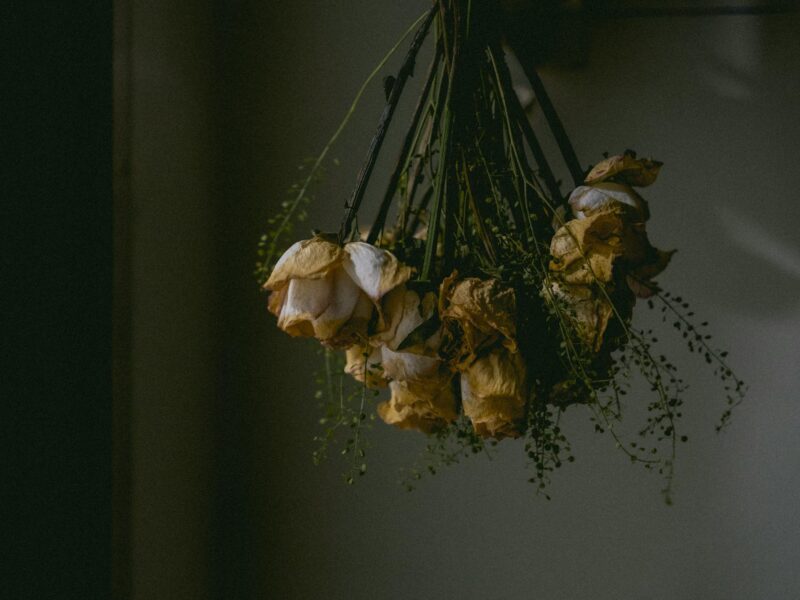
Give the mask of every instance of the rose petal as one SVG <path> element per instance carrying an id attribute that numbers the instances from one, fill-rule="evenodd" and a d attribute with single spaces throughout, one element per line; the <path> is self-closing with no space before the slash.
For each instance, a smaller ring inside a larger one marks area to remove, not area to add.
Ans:
<path id="1" fill-rule="evenodd" d="M 373 389 L 387 386 L 388 382 L 383 375 L 382 359 L 380 349 L 371 347 L 367 350 L 364 346 L 354 345 L 346 349 L 346 363 L 344 371 L 351 376 L 357 381 L 364 383 L 366 381 L 368 388 Z"/>
<path id="2" fill-rule="evenodd" d="M 428 292 L 422 300 L 417 292 L 408 289 L 404 286 L 399 286 L 386 295 L 381 305 L 384 318 L 384 329 L 375 335 L 375 340 L 385 344 L 390 349 L 395 350 L 421 325 L 433 317 L 436 303 L 436 295 Z"/>
<path id="3" fill-rule="evenodd" d="M 460 362 L 466 356 L 478 354 L 481 349 L 493 344 L 499 339 L 511 350 L 516 350 L 516 300 L 514 290 L 504 286 L 496 279 L 483 280 L 476 278 L 468 278 L 455 282 L 448 277 L 442 284 L 440 306 L 440 317 L 445 327 L 446 335 L 455 339 L 458 347 L 456 360 Z M 449 345 L 449 340 L 444 343 Z"/>
<path id="4" fill-rule="evenodd" d="M 277 317 L 279 316 L 286 297 L 286 289 L 285 287 L 275 291 L 270 292 L 268 300 L 268 310 Z"/>
<path id="5" fill-rule="evenodd" d="M 500 346 L 487 355 L 476 360 L 461 376 L 461 394 L 464 413 L 472 422 L 475 432 L 482 437 L 517 437 L 521 434 L 527 397 L 524 364 L 519 353 L 509 351 Z"/>
<path id="6" fill-rule="evenodd" d="M 315 237 L 311 239 L 299 241 L 292 245 L 279 259 L 263 288 L 270 290 L 275 290 L 285 286 L 293 279 L 319 279 L 326 276 L 344 257 L 342 249 L 336 244 L 319 237 Z"/>
<path id="7" fill-rule="evenodd" d="M 282 305 L 278 319 L 278 326 L 292 336 L 315 336 L 313 322 L 326 308 L 333 290 L 333 276 L 329 275 L 321 279 L 293 279 L 289 282 L 284 301 Z"/>
<path id="8" fill-rule="evenodd" d="M 620 204 L 632 207 L 640 220 L 646 220 L 650 217 L 646 201 L 628 185 L 607 182 L 584 186 L 580 186 L 574 189 L 569 198 L 569 202 L 574 216 L 579 219 L 585 218 L 600 210 L 615 204 Z"/>
<path id="9" fill-rule="evenodd" d="M 411 352 L 396 352 L 385 346 L 381 346 L 382 363 L 385 377 L 392 380 L 401 380 L 422 381 L 436 377 L 443 363 L 439 358 Z"/>
<path id="10" fill-rule="evenodd" d="M 584 179 L 587 184 L 597 183 L 613 178 L 627 184 L 643 187 L 648 186 L 655 182 L 663 163 L 646 158 L 638 159 L 630 152 L 623 155 L 618 155 L 607 158 L 596 165 Z"/>
<path id="11" fill-rule="evenodd" d="M 314 336 L 323 341 L 333 338 L 348 321 L 350 321 L 356 307 L 358 300 L 363 294 L 343 269 L 335 269 L 332 274 L 333 282 L 329 295 L 326 299 L 327 305 L 321 314 L 313 320 Z"/>
<path id="12" fill-rule="evenodd" d="M 374 302 L 378 302 L 388 292 L 407 281 L 410 277 L 412 272 L 411 268 L 401 263 L 394 255 L 387 251 L 363 242 L 352 242 L 345 245 L 344 250 L 347 256 L 343 264 L 345 269 L 353 280 Z"/>
<path id="13" fill-rule="evenodd" d="M 551 289 L 557 301 L 561 302 L 563 316 L 571 321 L 580 340 L 593 352 L 599 352 L 603 344 L 606 330 L 613 313 L 613 307 L 605 295 L 594 287 L 583 285 L 566 285 L 553 282 Z"/>
<path id="14" fill-rule="evenodd" d="M 391 382 L 390 387 L 392 394 L 390 401 L 379 404 L 378 409 L 379 416 L 387 423 L 403 429 L 414 429 L 427 433 L 431 433 L 446 426 L 457 417 L 453 391 L 449 376 L 419 384 L 414 384 L 407 382 Z"/>
<path id="15" fill-rule="evenodd" d="M 596 281 L 606 283 L 611 281 L 614 260 L 623 254 L 621 238 L 623 225 L 620 218 L 614 212 L 601 212 L 584 219 L 574 219 L 558 230 L 551 241 L 551 252 L 553 259 L 550 264 L 550 270 L 558 274 L 569 283 L 590 285 Z"/>

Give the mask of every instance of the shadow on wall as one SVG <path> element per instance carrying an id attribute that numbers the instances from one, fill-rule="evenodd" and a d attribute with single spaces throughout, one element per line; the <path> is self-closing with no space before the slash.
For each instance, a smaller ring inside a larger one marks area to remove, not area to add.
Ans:
<path id="1" fill-rule="evenodd" d="M 137 42 L 156 59 L 170 53 L 192 63 L 199 88 L 213 97 L 213 116 L 187 125 L 163 81 L 140 81 L 153 106 L 140 105 L 140 137 L 152 147 L 156 134 L 186 136 L 184 150 L 164 156 L 149 152 L 138 165 L 154 178 L 138 197 L 151 225 L 137 243 L 151 244 L 152 261 L 140 266 L 152 284 L 135 290 L 153 312 L 141 312 L 139 393 L 152 392 L 149 405 L 134 397 L 144 449 L 134 453 L 141 494 L 133 504 L 139 597 L 178 597 L 187 589 L 197 598 L 529 598 L 705 598 L 712 600 L 798 597 L 800 589 L 795 573 L 800 541 L 796 520 L 792 499 L 799 495 L 795 397 L 800 380 L 788 359 L 800 353 L 798 204 L 800 140 L 796 100 L 800 95 L 799 17 L 742 17 L 605 21 L 594 28 L 587 68 L 542 73 L 584 164 L 598 161 L 603 153 L 631 148 L 666 162 L 658 183 L 645 191 L 654 216 L 647 228 L 656 247 L 680 249 L 661 283 L 692 300 L 697 314 L 713 317 L 714 332 L 755 390 L 726 438 L 709 436 L 723 404 L 703 401 L 718 391 L 703 365 L 684 372 L 696 385 L 686 403 L 692 445 L 681 448 L 677 505 L 668 511 L 659 503 L 659 482 L 628 466 L 606 439 L 597 439 L 574 419 L 570 425 L 579 461 L 557 475 L 552 503 L 535 500 L 515 442 L 502 445 L 495 461 L 472 460 L 425 482 L 415 494 L 404 494 L 397 484 L 397 469 L 412 462 L 425 444 L 423 437 L 375 424 L 369 474 L 354 489 L 342 485 L 335 461 L 316 469 L 309 460 L 320 415 L 314 399 L 315 344 L 292 340 L 278 331 L 252 276 L 257 239 L 298 174 L 297 165 L 323 147 L 367 73 L 428 2 L 231 2 L 195 20 L 177 9 L 168 23 L 153 5 L 137 4 L 139 12 L 155 11 Z M 352 124 L 333 153 L 342 167 L 330 169 L 311 208 L 309 227 L 334 230 L 385 101 L 379 80 L 368 91 Z M 166 161 L 189 157 L 201 147 L 213 150 L 213 190 L 194 196 L 188 184 L 211 172 L 205 160 L 180 173 Z M 385 180 L 409 107 L 401 108 L 365 203 L 374 202 Z M 212 345 L 197 358 L 194 338 L 206 330 Z M 190 493 L 177 482 L 196 466 L 197 480 Z M 682 355 L 682 339 L 665 339 L 666 354 Z M 205 292 L 216 294 L 187 311 L 186 304 Z M 197 56 L 197 45 L 213 38 L 216 45 Z M 179 43 L 193 26 L 199 39 Z M 191 277 L 202 277 L 209 289 L 198 290 Z M 194 242 L 206 249 L 199 259 Z"/>

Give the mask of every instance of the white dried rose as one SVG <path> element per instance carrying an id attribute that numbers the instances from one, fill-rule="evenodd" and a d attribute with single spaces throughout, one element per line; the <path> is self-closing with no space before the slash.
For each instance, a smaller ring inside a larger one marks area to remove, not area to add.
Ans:
<path id="1" fill-rule="evenodd" d="M 367 325 L 384 295 L 411 278 L 411 268 L 404 265 L 390 252 L 362 242 L 351 242 L 342 247 L 322 236 L 317 236 L 311 239 L 296 242 L 281 257 L 263 288 L 272 291 L 268 307 L 278 318 L 278 326 L 291 335 L 314 337 L 330 345 L 347 346 L 366 333 Z"/>
<path id="2" fill-rule="evenodd" d="M 382 304 L 385 323 L 383 330 L 372 338 L 371 342 L 379 347 L 381 353 L 384 376 L 389 380 L 408 381 L 423 381 L 433 378 L 438 378 L 443 362 L 437 357 L 440 338 L 438 327 L 434 327 L 432 331 L 426 331 L 424 325 L 430 323 L 435 314 L 436 296 L 430 292 L 420 297 L 419 293 L 402 286 L 389 293 Z"/>
<path id="3" fill-rule="evenodd" d="M 631 187 L 625 184 L 609 182 L 603 182 L 595 184 L 580 186 L 574 189 L 569 198 L 569 203 L 575 218 L 582 219 L 589 217 L 604 209 L 617 205 L 632 206 L 634 218 L 641 221 L 649 220 L 649 211 L 646 201 Z"/>

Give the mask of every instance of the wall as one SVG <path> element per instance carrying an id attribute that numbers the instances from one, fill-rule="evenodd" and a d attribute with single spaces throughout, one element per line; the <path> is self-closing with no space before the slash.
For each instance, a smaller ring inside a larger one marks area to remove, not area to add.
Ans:
<path id="1" fill-rule="evenodd" d="M 502 443 L 491 461 L 478 457 L 442 472 L 408 495 L 397 485 L 398 469 L 409 464 L 424 447 L 424 437 L 374 425 L 368 475 L 353 488 L 343 485 L 335 462 L 314 468 L 310 459 L 319 414 L 313 396 L 314 344 L 290 339 L 277 331 L 251 276 L 256 239 L 289 186 L 299 178 L 297 165 L 322 147 L 366 74 L 427 2 L 230 2 L 208 10 L 175 5 L 173 10 L 135 1 L 135 39 L 134 141 L 139 157 L 135 170 L 135 313 L 133 583 L 134 597 L 307 598 L 708 598 L 790 598 L 800 594 L 798 496 L 797 412 L 800 257 L 797 238 L 800 126 L 796 118 L 800 63 L 797 16 L 631 19 L 595 24 L 587 69 L 542 72 L 584 164 L 629 146 L 666 162 L 661 179 L 647 194 L 653 214 L 650 237 L 657 245 L 681 249 L 661 282 L 690 299 L 699 318 L 712 320 L 713 331 L 752 390 L 725 435 L 714 435 L 714 424 L 724 405 L 722 391 L 703 362 L 687 356 L 667 325 L 661 338 L 691 384 L 683 419 L 691 442 L 679 449 L 675 506 L 666 507 L 659 496 L 661 481 L 628 462 L 608 437 L 592 433 L 584 410 L 569 411 L 566 424 L 578 461 L 555 476 L 550 503 L 533 495 L 519 442 Z M 373 84 L 334 154 L 342 164 L 331 168 L 311 212 L 311 226 L 334 229 L 380 111 L 383 91 Z M 390 146 L 366 202 L 374 199 L 393 157 Z M 643 308 L 638 317 L 642 326 L 658 320 Z M 408 106 L 395 123 L 408 121 Z"/>

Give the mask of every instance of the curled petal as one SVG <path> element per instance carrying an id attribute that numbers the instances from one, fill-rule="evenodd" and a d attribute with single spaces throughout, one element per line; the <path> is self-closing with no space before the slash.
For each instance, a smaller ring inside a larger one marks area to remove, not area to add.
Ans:
<path id="1" fill-rule="evenodd" d="M 583 219 L 599 211 L 615 205 L 622 205 L 631 207 L 636 220 L 644 221 L 649 218 L 649 211 L 646 201 L 628 185 L 608 182 L 584 186 L 580 186 L 574 189 L 569 198 L 569 202 L 573 215 L 578 219 Z"/>
<path id="2" fill-rule="evenodd" d="M 424 381 L 437 378 L 444 363 L 439 358 L 407 351 L 399 352 L 394 351 L 386 346 L 381 346 L 381 356 L 385 377 L 391 380 L 414 381 Z"/>
<path id="3" fill-rule="evenodd" d="M 344 261 L 344 267 L 348 274 L 358 286 L 372 300 L 377 303 L 383 296 L 393 289 L 406 282 L 411 276 L 412 272 L 411 268 L 401 263 L 392 253 L 363 242 L 352 242 L 345 245 L 344 250 L 348 258 Z"/>
<path id="4" fill-rule="evenodd" d="M 429 381 L 423 384 L 414 384 L 407 382 L 392 382 L 390 386 L 392 394 L 391 399 L 378 405 L 378 413 L 382 420 L 387 423 L 403 429 L 414 429 L 430 434 L 446 426 L 456 418 L 455 398 L 453 394 L 450 377 Z"/>
<path id="5" fill-rule="evenodd" d="M 376 341 L 380 341 L 392 350 L 396 350 L 408 340 L 410 335 L 435 315 L 436 295 L 429 292 L 421 299 L 418 293 L 408 289 L 404 286 L 400 286 L 387 294 L 382 303 L 382 310 L 384 317 L 384 328 L 375 337 Z M 423 342 L 424 338 L 418 341 Z"/>
<path id="6" fill-rule="evenodd" d="M 336 244 L 327 240 L 319 235 L 311 239 L 299 241 L 292 245 L 279 259 L 263 288 L 270 290 L 276 290 L 286 286 L 293 279 L 320 279 L 324 277 L 342 261 L 344 254 L 341 248 Z"/>
<path id="7" fill-rule="evenodd" d="M 464 414 L 471 420 L 476 433 L 483 437 L 493 437 L 499 439 L 506 437 L 517 437 L 522 434 L 527 394 L 525 375 L 525 366 L 519 353 L 509 351 L 502 347 L 498 347 L 488 354 L 476 360 L 461 375 L 461 391 Z"/>
<path id="8" fill-rule="evenodd" d="M 383 368 L 381 362 L 381 353 L 379 348 L 366 347 L 358 345 L 354 345 L 346 349 L 346 362 L 344 371 L 358 381 L 363 383 L 366 382 L 368 388 L 372 389 L 386 387 L 388 382 L 383 375 Z"/>
<path id="9" fill-rule="evenodd" d="M 585 179 L 586 184 L 592 184 L 602 182 L 612 178 L 630 185 L 642 187 L 648 186 L 655 182 L 663 163 L 646 158 L 638 159 L 631 152 L 607 158 L 594 166 Z"/>
<path id="10" fill-rule="evenodd" d="M 292 279 L 285 290 L 279 290 L 279 297 L 283 294 L 283 300 L 278 317 L 278 326 L 283 330 L 293 336 L 305 336 L 310 337 L 315 335 L 313 322 L 325 311 L 333 291 L 333 275 L 328 275 L 321 279 Z"/>
<path id="11" fill-rule="evenodd" d="M 516 300 L 514 290 L 503 286 L 497 279 L 483 280 L 476 278 L 467 278 L 457 282 L 452 278 L 448 278 L 443 282 L 440 297 L 440 317 L 444 325 L 446 353 L 454 353 L 456 364 L 462 366 L 468 365 L 480 351 L 500 341 L 512 351 L 516 351 Z"/>
<path id="12" fill-rule="evenodd" d="M 329 296 L 325 299 L 328 305 L 313 321 L 314 336 L 321 341 L 330 340 L 339 333 L 343 326 L 351 320 L 359 300 L 363 295 L 359 289 L 342 269 L 336 269 L 332 274 L 333 283 Z M 366 334 L 366 322 L 362 322 L 364 331 Z"/>
<path id="13" fill-rule="evenodd" d="M 287 291 L 285 287 L 275 291 L 270 292 L 268 300 L 268 310 L 277 317 L 279 317 L 282 308 L 285 301 Z"/>

